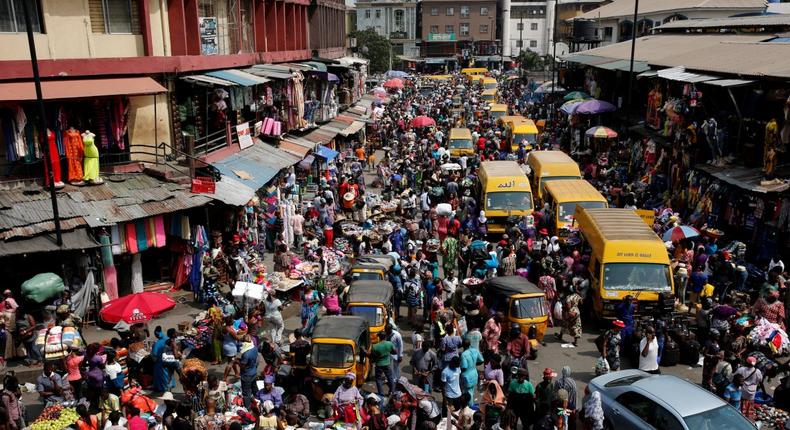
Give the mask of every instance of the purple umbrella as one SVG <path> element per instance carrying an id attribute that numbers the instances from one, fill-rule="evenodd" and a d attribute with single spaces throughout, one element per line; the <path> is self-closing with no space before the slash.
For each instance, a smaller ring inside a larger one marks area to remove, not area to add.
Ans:
<path id="1" fill-rule="evenodd" d="M 574 114 L 597 114 L 616 111 L 616 107 L 612 104 L 608 102 L 595 99 L 587 100 L 575 106 L 575 108 L 573 111 Z"/>

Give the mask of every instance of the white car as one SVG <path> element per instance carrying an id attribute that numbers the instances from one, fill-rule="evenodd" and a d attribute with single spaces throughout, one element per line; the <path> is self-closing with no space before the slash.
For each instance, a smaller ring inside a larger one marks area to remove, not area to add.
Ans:
<path id="1" fill-rule="evenodd" d="M 754 430 L 755 426 L 736 409 L 714 394 L 692 383 L 671 375 L 654 375 L 638 370 L 626 370 L 611 373 L 594 378 L 589 385 L 590 391 L 600 391 L 605 420 L 605 428 L 613 430 L 642 430 L 646 429 L 669 430 Z"/>

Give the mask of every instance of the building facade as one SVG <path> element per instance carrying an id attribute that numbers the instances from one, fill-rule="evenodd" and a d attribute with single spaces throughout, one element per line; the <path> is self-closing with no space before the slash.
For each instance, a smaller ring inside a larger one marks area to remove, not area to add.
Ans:
<path id="1" fill-rule="evenodd" d="M 401 55 L 407 57 L 419 57 L 419 49 L 417 43 L 417 1 L 400 1 L 384 0 L 382 1 L 356 1 L 356 24 L 358 30 L 373 29 L 381 36 L 388 38 L 392 45 L 392 56 Z"/>
<path id="2" fill-rule="evenodd" d="M 479 1 L 426 0 L 421 3 L 421 29 L 422 33 L 421 50 L 421 57 L 456 57 L 463 63 L 481 56 L 495 56 L 500 54 L 499 43 L 497 36 L 497 1 Z"/>

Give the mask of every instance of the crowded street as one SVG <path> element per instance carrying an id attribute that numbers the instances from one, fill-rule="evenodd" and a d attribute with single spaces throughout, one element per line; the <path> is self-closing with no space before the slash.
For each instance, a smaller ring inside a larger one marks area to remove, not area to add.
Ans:
<path id="1" fill-rule="evenodd" d="M 790 3 L 775 0 L 642 0 L 513 1 L 503 0 L 390 2 L 355 0 L 0 0 L 0 291 L 0 430 L 745 430 L 790 428 L 790 288 L 785 260 L 790 254 Z"/>

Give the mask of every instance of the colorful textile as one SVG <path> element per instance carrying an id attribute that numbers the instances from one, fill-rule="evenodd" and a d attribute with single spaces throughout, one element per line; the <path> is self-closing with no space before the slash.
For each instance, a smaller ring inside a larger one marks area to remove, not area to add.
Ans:
<path id="1" fill-rule="evenodd" d="M 134 222 L 138 251 L 140 252 L 144 251 L 148 249 L 147 230 L 145 220 L 138 220 Z"/>
<path id="2" fill-rule="evenodd" d="M 64 143 L 68 165 L 68 182 L 79 182 L 83 181 L 83 168 L 84 146 L 80 133 L 74 129 L 70 129 L 65 133 Z"/>
<path id="3" fill-rule="evenodd" d="M 157 247 L 164 247 L 166 244 L 166 238 L 164 221 L 164 217 L 161 215 L 154 217 L 154 233 Z"/>
<path id="4" fill-rule="evenodd" d="M 131 254 L 135 254 L 139 252 L 138 247 L 137 234 L 136 229 L 134 223 L 127 223 L 123 225 L 126 236 L 125 242 L 127 251 Z"/>

